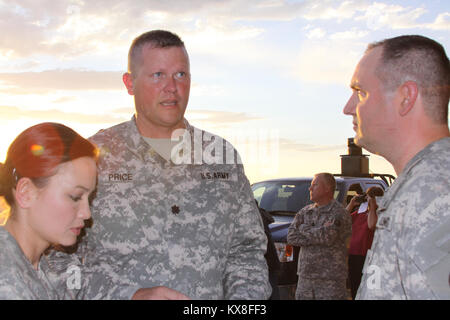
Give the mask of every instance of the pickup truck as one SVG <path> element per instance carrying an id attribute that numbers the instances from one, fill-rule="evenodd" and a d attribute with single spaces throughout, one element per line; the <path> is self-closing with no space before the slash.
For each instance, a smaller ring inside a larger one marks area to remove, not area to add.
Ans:
<path id="1" fill-rule="evenodd" d="M 268 180 L 259 182 L 252 184 L 252 190 L 259 207 L 263 208 L 273 216 L 275 222 L 269 225 L 270 232 L 276 248 L 279 259 L 281 263 L 281 268 L 278 275 L 278 284 L 281 299 L 294 299 L 297 282 L 297 265 L 299 248 L 287 245 L 287 237 L 288 229 L 297 212 L 305 206 L 311 203 L 309 196 L 309 188 L 313 177 L 307 178 L 288 178 Z M 370 186 L 378 186 L 385 191 L 395 178 L 390 175 L 368 174 L 365 176 L 354 177 L 340 174 L 335 174 L 336 186 L 334 197 L 345 206 L 353 196 L 357 194 L 358 186 L 365 192 Z"/>

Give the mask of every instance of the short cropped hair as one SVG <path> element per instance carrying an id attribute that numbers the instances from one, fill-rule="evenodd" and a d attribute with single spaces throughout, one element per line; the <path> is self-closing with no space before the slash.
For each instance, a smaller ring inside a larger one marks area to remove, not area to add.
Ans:
<path id="1" fill-rule="evenodd" d="M 315 177 L 321 177 L 327 186 L 329 186 L 331 194 L 332 192 L 333 194 L 336 188 L 336 181 L 333 175 L 329 173 L 323 172 L 315 175 Z"/>
<path id="2" fill-rule="evenodd" d="M 384 88 L 390 92 L 394 91 L 402 84 L 407 81 L 412 81 L 416 82 L 424 101 L 425 112 L 435 123 L 442 124 L 448 123 L 448 106 L 450 94 L 450 67 L 449 60 L 442 45 L 435 41 L 426 37 L 418 35 L 405 35 L 372 43 L 368 45 L 366 52 L 378 47 L 382 47 L 382 55 L 381 62 L 376 69 L 376 74 L 383 84 Z"/>
<path id="3" fill-rule="evenodd" d="M 179 36 L 175 34 L 168 31 L 162 30 L 153 30 L 142 34 L 133 40 L 129 50 L 128 57 L 128 72 L 134 77 L 136 76 L 139 65 L 141 64 L 142 50 L 146 45 L 150 45 L 154 48 L 158 48 L 179 47 L 185 48 L 184 43 Z"/>

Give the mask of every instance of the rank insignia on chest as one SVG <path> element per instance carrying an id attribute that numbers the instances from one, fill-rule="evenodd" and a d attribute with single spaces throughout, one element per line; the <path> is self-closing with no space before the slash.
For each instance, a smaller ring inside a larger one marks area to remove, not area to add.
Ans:
<path id="1" fill-rule="evenodd" d="M 174 204 L 171 208 L 172 213 L 176 215 L 179 214 L 180 210 L 181 209 L 177 206 L 175 205 Z"/>
<path id="2" fill-rule="evenodd" d="M 380 217 L 377 224 L 377 228 L 390 230 L 390 227 L 391 221 L 390 217 L 386 216 L 384 217 Z"/>

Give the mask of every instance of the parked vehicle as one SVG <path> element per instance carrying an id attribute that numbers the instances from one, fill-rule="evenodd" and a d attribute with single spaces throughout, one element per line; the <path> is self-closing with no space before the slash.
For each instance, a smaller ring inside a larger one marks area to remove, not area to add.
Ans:
<path id="1" fill-rule="evenodd" d="M 277 251 L 278 256 L 281 263 L 281 267 L 278 278 L 278 282 L 280 293 L 282 298 L 293 298 L 295 293 L 295 289 L 297 282 L 297 268 L 299 248 L 291 246 L 287 244 L 287 237 L 288 229 L 297 212 L 305 206 L 311 203 L 309 196 L 309 188 L 313 177 L 302 178 L 284 178 L 268 180 L 255 183 L 252 186 L 254 196 L 257 201 L 259 206 L 271 214 L 274 218 L 275 222 L 269 226 Z M 362 155 L 361 148 L 354 146 L 353 139 L 349 139 L 349 154 L 342 156 L 341 174 L 335 174 L 336 186 L 334 197 L 345 206 L 356 193 L 359 187 L 364 191 L 373 186 L 378 186 L 385 191 L 395 178 L 391 175 L 385 174 L 368 174 L 368 160 L 366 155 Z"/>

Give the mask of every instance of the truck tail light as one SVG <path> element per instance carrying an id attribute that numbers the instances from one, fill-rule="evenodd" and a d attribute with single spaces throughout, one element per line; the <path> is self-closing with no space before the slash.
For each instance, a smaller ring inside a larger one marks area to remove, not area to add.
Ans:
<path id="1" fill-rule="evenodd" d="M 285 248 L 285 253 L 286 257 L 293 257 L 293 247 L 290 245 L 286 245 Z"/>
<path id="2" fill-rule="evenodd" d="M 294 260 L 293 253 L 293 247 L 284 243 L 279 242 L 275 242 L 275 246 L 277 251 L 278 257 L 280 262 L 290 262 Z"/>

